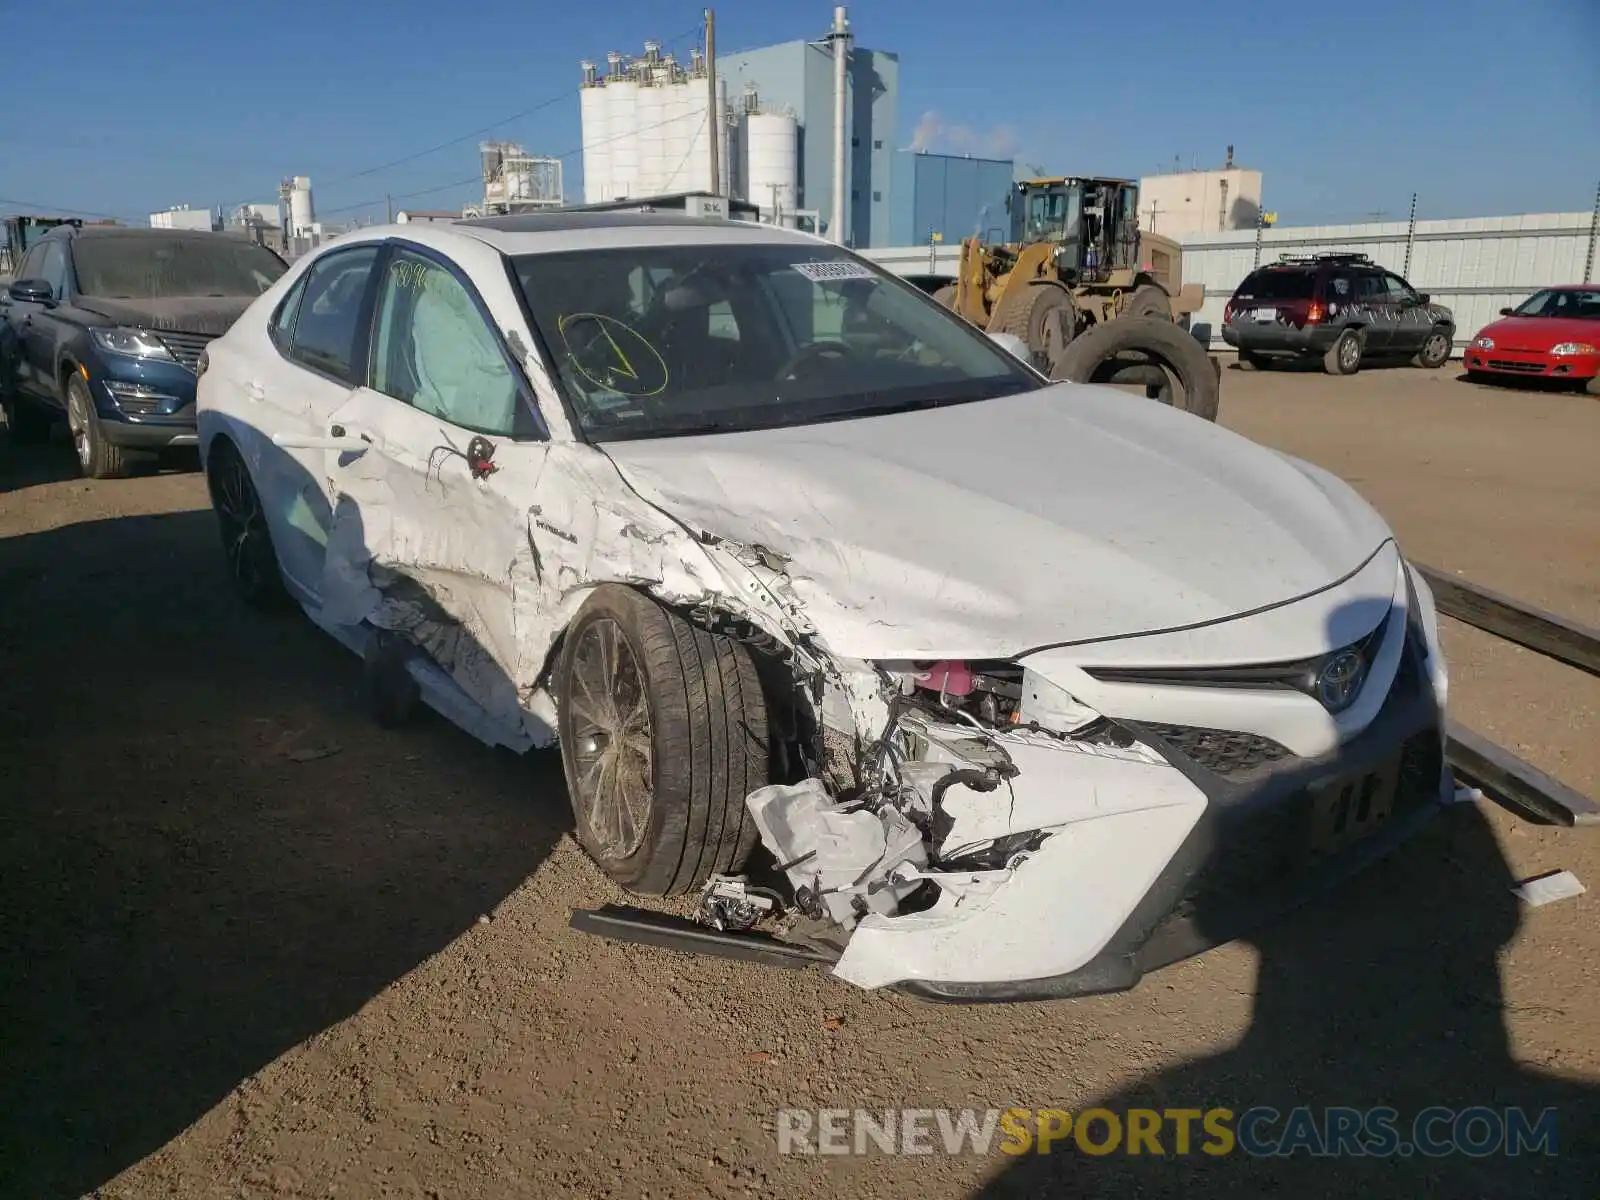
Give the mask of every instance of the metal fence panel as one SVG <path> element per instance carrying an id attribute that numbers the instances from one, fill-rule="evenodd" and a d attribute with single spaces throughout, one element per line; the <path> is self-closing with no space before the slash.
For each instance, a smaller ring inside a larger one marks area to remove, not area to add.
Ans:
<path id="1" fill-rule="evenodd" d="M 1302 255 L 1333 251 L 1365 253 L 1380 265 L 1405 275 L 1414 286 L 1455 311 L 1457 352 L 1504 307 L 1515 305 L 1544 285 L 1585 282 L 1586 267 L 1592 272 L 1597 213 L 1582 212 L 1439 220 L 1386 222 L 1332 226 L 1280 227 L 1260 231 L 1259 262 L 1272 262 L 1284 254 Z M 1223 308 L 1237 286 L 1258 262 L 1257 230 L 1240 230 L 1187 236 L 1183 241 L 1183 281 L 1204 284 L 1205 304 L 1192 320 L 1196 333 L 1220 348 Z M 949 242 L 936 246 L 886 247 L 861 252 L 897 274 L 955 273 L 960 243 Z"/>

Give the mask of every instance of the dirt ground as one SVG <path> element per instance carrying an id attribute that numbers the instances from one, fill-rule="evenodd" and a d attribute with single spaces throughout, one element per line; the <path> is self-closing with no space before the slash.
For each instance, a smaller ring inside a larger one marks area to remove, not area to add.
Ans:
<path id="1" fill-rule="evenodd" d="M 0 1195 L 11 1197 L 508 1197 L 1285 1195 L 1580 1197 L 1600 1194 L 1600 894 L 1528 910 L 1510 894 L 1513 880 L 1563 866 L 1600 888 L 1600 833 L 1534 828 L 1492 807 L 1459 806 L 1359 882 L 1257 935 L 1149 977 L 1132 993 L 1062 1003 L 959 1008 L 858 992 L 825 977 L 615 945 L 568 930 L 569 909 L 622 898 L 576 849 L 557 760 L 489 752 L 437 719 L 401 734 L 376 729 L 356 702 L 356 662 L 302 619 L 248 613 L 229 594 L 201 478 L 180 472 L 94 485 L 76 478 L 68 450 L 0 450 L 0 1021 Z M 1369 371 L 1352 378 L 1227 370 L 1223 423 L 1337 471 L 1379 505 L 1414 558 L 1600 626 L 1600 403 L 1584 397 L 1478 389 L 1450 369 Z M 1060 1108 L 1077 1111 L 1099 1101 L 1113 1107 L 1392 1106 L 1408 1116 L 1429 1105 L 1558 1108 L 1558 1155 L 1274 1161 L 1190 1156 L 780 1156 L 773 1131 L 779 1108 Z M 1454 625 L 1447 629 L 1454 715 L 1591 795 L 1600 795 L 1600 682 Z"/>

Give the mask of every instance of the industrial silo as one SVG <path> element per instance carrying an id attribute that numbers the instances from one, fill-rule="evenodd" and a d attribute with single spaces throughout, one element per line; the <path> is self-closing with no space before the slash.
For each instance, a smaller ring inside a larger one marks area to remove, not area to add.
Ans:
<path id="1" fill-rule="evenodd" d="M 798 200 L 798 119 L 790 112 L 758 112 L 750 113 L 746 120 L 745 137 L 747 152 L 745 197 L 751 202 L 759 206 L 765 219 L 793 227 Z"/>

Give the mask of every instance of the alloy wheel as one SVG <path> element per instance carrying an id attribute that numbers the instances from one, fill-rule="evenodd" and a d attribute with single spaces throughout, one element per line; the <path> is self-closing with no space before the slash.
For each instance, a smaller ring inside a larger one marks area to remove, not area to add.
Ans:
<path id="1" fill-rule="evenodd" d="M 578 805 L 597 848 L 609 858 L 623 859 L 635 853 L 645 840 L 651 808 L 652 722 L 642 671 L 629 641 L 616 621 L 603 616 L 581 630 L 572 661 L 571 713 Z"/>

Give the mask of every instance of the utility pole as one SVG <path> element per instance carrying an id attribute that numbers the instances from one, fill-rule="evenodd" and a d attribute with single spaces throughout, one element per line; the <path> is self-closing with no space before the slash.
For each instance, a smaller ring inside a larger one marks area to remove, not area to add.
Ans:
<path id="1" fill-rule="evenodd" d="M 719 112 L 715 49 L 714 10 L 707 7 L 704 11 L 706 50 L 706 70 L 708 90 L 708 112 L 707 125 L 710 141 L 709 153 L 710 173 L 710 185 L 708 189 L 712 195 L 721 195 L 720 141 L 722 130 L 721 116 Z"/>
<path id="2" fill-rule="evenodd" d="M 1597 186 L 1595 204 L 1593 212 L 1584 272 L 1583 283 L 1591 283 L 1596 253 L 1597 239 L 1600 239 L 1600 186 Z"/>
<path id="3" fill-rule="evenodd" d="M 829 230 L 830 240 L 842 246 L 846 240 L 846 191 L 848 128 L 847 88 L 848 84 L 848 58 L 851 41 L 846 7 L 836 6 L 834 12 L 834 21 L 829 37 L 834 57 L 834 128 L 831 226 Z"/>
<path id="4" fill-rule="evenodd" d="M 386 223 L 392 224 L 394 220 L 394 214 L 392 202 L 392 197 L 386 193 Z"/>

